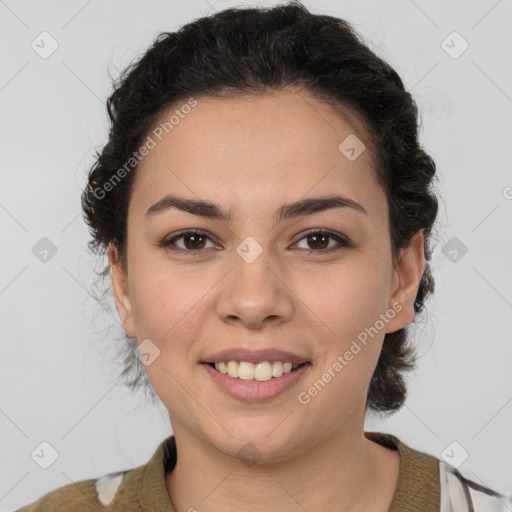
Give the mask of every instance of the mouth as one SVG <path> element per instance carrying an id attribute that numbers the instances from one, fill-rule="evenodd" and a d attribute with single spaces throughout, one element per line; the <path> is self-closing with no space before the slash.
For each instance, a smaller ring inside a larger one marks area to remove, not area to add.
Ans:
<path id="1" fill-rule="evenodd" d="M 310 361 L 294 363 L 268 360 L 254 363 L 245 361 L 230 360 L 215 362 L 203 362 L 199 365 L 204 368 L 206 374 L 217 388 L 234 398 L 240 401 L 255 403 L 268 401 L 289 390 L 296 388 L 308 375 L 312 365 Z"/>
<path id="2" fill-rule="evenodd" d="M 305 365 L 309 365 L 310 362 L 296 363 L 277 361 L 263 361 L 256 363 L 245 361 L 238 361 L 231 360 L 227 361 L 212 362 L 204 363 L 219 373 L 231 378 L 246 381 L 256 381 L 263 382 L 280 378 L 284 375 L 295 372 Z"/>

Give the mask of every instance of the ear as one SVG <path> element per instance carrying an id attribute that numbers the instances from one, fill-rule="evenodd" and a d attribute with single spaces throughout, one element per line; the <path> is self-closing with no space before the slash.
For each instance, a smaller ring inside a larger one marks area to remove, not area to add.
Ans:
<path id="1" fill-rule="evenodd" d="M 108 248 L 108 257 L 111 270 L 111 275 L 113 291 L 117 309 L 120 318 L 124 329 L 127 336 L 132 337 L 136 337 L 133 318 L 127 274 L 120 264 L 118 252 L 117 248 L 113 242 L 110 242 Z"/>
<path id="2" fill-rule="evenodd" d="M 399 256 L 399 260 L 396 264 L 394 272 L 392 295 L 388 306 L 398 313 L 386 324 L 386 332 L 389 333 L 396 331 L 408 325 L 413 321 L 415 312 L 414 305 L 419 287 L 425 268 L 424 239 L 422 231 L 418 230 L 411 240 L 408 246 L 400 251 Z"/>

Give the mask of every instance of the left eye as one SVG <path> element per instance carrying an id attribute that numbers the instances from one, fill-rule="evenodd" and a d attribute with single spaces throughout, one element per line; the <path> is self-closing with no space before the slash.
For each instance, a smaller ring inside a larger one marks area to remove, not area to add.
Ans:
<path id="1" fill-rule="evenodd" d="M 308 254 L 315 253 L 326 253 L 345 247 L 351 246 L 346 238 L 338 234 L 326 231 L 320 231 L 316 230 L 308 233 L 296 242 L 296 245 L 305 240 L 307 244 L 313 243 L 313 248 L 301 248 L 308 252 Z M 180 233 L 168 239 L 163 240 L 159 245 L 166 247 L 174 246 L 180 250 L 187 252 L 201 252 L 205 247 L 207 241 L 212 242 L 212 247 L 216 246 L 206 232 L 195 230 L 189 230 Z M 328 245 L 331 240 L 337 241 L 338 245 Z M 177 242 L 183 240 L 183 246 L 178 245 Z"/>
<path id="2" fill-rule="evenodd" d="M 303 237 L 296 243 L 298 243 L 305 239 L 308 244 L 312 239 L 314 248 L 310 249 L 306 248 L 309 253 L 324 253 L 339 249 L 341 247 L 347 247 L 350 245 L 346 239 L 340 235 L 329 232 L 323 231 L 314 231 L 309 233 Z M 339 243 L 337 246 L 329 246 L 329 239 L 334 240 Z"/>

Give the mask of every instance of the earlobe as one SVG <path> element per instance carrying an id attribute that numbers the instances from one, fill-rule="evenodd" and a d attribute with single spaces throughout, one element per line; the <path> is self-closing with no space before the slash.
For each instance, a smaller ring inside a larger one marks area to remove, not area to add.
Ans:
<path id="1" fill-rule="evenodd" d="M 118 313 L 124 329 L 127 336 L 132 337 L 136 336 L 133 319 L 130 295 L 127 274 L 120 264 L 117 248 L 113 242 L 110 242 L 108 248 L 108 258 L 110 266 L 111 274 L 112 287 Z"/>
<path id="2" fill-rule="evenodd" d="M 400 253 L 399 260 L 395 266 L 393 288 L 393 293 L 388 306 L 398 312 L 394 317 L 387 325 L 386 332 L 394 332 L 408 325 L 413 321 L 415 312 L 414 308 L 414 304 L 424 271 L 426 265 L 424 251 L 424 239 L 422 231 L 418 230 L 411 240 L 409 246 L 403 249 Z"/>

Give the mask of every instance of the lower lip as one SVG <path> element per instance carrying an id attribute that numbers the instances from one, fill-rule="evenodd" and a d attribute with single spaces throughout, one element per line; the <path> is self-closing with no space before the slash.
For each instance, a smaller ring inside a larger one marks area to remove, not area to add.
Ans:
<path id="1" fill-rule="evenodd" d="M 217 385 L 226 393 L 237 399 L 252 402 L 258 402 L 271 399 L 288 389 L 299 380 L 300 380 L 309 369 L 310 365 L 309 363 L 304 364 L 295 370 L 276 378 L 272 377 L 269 381 L 244 380 L 237 378 L 233 378 L 216 370 L 207 364 L 202 362 L 202 365 Z"/>

